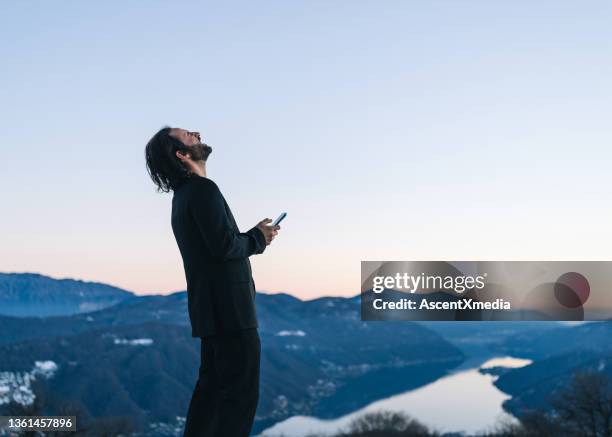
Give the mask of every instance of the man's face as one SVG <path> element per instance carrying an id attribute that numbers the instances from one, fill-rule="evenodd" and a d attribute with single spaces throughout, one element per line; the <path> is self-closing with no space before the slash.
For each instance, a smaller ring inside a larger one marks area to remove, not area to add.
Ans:
<path id="1" fill-rule="evenodd" d="M 199 132 L 193 132 L 180 128 L 172 128 L 169 133 L 169 135 L 181 141 L 184 145 L 188 147 L 190 151 L 191 159 L 195 161 L 206 161 L 212 150 L 212 148 L 206 144 L 201 142 L 201 138 Z"/>

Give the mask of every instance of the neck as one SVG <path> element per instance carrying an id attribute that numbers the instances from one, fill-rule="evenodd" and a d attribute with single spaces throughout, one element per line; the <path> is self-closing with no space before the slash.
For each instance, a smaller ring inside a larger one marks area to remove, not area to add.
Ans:
<path id="1" fill-rule="evenodd" d="M 194 164 L 197 164 L 191 168 L 192 173 L 202 177 L 206 177 L 206 162 L 204 161 L 198 161 Z"/>

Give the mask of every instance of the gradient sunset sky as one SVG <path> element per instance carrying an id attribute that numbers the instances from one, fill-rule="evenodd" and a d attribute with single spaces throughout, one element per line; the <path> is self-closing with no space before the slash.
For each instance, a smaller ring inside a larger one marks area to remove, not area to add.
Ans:
<path id="1" fill-rule="evenodd" d="M 243 232 L 263 218 L 289 212 L 279 235 L 265 253 L 251 258 L 258 291 L 287 292 L 306 299 L 324 295 L 356 295 L 360 289 L 360 260 L 612 260 L 612 121 L 612 1 L 326 1 L 162 2 L 4 2 L 0 16 L 0 96 L 1 223 L 0 272 L 31 272 L 110 283 L 141 294 L 166 293 L 186 288 L 183 268 L 170 225 L 170 195 L 156 193 L 144 166 L 144 146 L 153 133 L 166 124 L 197 130 L 212 148 L 207 175 L 220 186 Z"/>

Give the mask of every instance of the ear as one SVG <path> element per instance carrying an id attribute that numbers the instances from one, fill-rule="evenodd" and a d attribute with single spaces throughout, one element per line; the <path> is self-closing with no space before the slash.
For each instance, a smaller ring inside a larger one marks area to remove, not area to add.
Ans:
<path id="1" fill-rule="evenodd" d="M 185 154 L 184 154 L 177 150 L 176 152 L 176 156 L 184 163 L 188 162 L 190 157 L 189 153 Z"/>

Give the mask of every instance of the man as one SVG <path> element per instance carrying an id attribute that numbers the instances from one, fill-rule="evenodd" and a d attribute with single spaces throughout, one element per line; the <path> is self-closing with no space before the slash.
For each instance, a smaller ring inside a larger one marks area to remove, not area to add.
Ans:
<path id="1" fill-rule="evenodd" d="M 255 306 L 255 285 L 253 280 L 249 256 L 262 253 L 278 233 L 280 226 L 271 226 L 268 217 L 245 233 L 240 233 L 230 209 L 215 182 L 207 177 L 206 164 L 212 148 L 201 141 L 199 133 L 177 128 L 165 127 L 155 134 L 145 148 L 147 171 L 160 192 L 173 191 L 171 224 L 183 261 L 188 291 L 188 310 L 193 337 L 201 337 L 201 361 L 198 378 L 187 413 L 184 436 L 247 437 L 251 429 L 259 397 L 260 344 Z"/>

